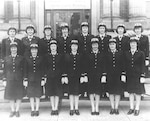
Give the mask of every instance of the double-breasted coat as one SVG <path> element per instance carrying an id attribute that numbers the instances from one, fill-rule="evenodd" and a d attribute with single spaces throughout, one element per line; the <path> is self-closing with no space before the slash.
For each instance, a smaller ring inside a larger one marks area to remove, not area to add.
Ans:
<path id="1" fill-rule="evenodd" d="M 122 52 L 129 51 L 130 47 L 129 42 L 130 38 L 127 36 L 123 35 L 122 37 L 116 36 L 118 37 L 113 38 L 116 39 L 117 47 L 118 52 L 119 51 L 124 51 Z"/>
<path id="2" fill-rule="evenodd" d="M 73 36 L 69 35 L 66 37 L 61 36 L 57 38 L 58 44 L 59 44 L 58 48 L 58 52 L 64 55 L 64 54 L 69 53 L 71 52 L 70 45 L 72 38 L 72 37 Z"/>
<path id="3" fill-rule="evenodd" d="M 16 57 L 12 57 L 11 55 L 4 57 L 4 78 L 6 78 L 7 84 L 5 90 L 4 98 L 10 100 L 22 99 L 22 98 L 24 95 L 23 77 L 24 65 L 24 60 L 23 56 L 17 55 Z"/>
<path id="4" fill-rule="evenodd" d="M 10 55 L 10 45 L 11 41 L 9 37 L 7 38 L 2 40 L 1 53 L 2 58 L 3 60 L 6 56 Z M 15 41 L 18 45 L 17 46 L 18 49 L 17 50 L 18 55 L 23 55 L 23 51 L 22 48 L 23 46 L 22 41 L 16 38 L 14 38 L 14 43 Z"/>
<path id="5" fill-rule="evenodd" d="M 56 39 L 52 37 L 49 39 L 48 40 L 45 36 L 44 39 L 43 37 L 39 43 L 40 49 L 40 53 L 43 57 L 44 56 L 50 53 L 51 52 L 50 49 L 50 44 L 51 40 Z"/>
<path id="6" fill-rule="evenodd" d="M 32 37 L 34 38 L 30 39 L 27 37 L 22 38 L 23 46 L 22 51 L 23 49 L 24 56 L 27 57 L 31 55 L 30 49 L 30 45 L 33 44 L 38 44 L 38 52 L 39 50 L 38 55 L 41 55 L 41 50 L 39 45 L 40 39 L 39 37 L 34 36 Z"/>
<path id="7" fill-rule="evenodd" d="M 91 94 L 102 94 L 101 79 L 102 75 L 104 71 L 104 54 L 100 52 L 96 53 L 91 52 L 91 54 L 90 52 L 87 56 L 87 67 L 86 71 L 87 69 L 88 81 L 88 93 Z"/>
<path id="8" fill-rule="evenodd" d="M 111 36 L 106 34 L 105 35 L 102 39 L 102 37 L 100 37 L 100 35 L 95 36 L 99 39 L 99 48 L 100 52 L 102 52 L 106 53 L 107 52 L 109 47 L 108 48 L 109 43 L 109 39 L 111 39 Z"/>
<path id="9" fill-rule="evenodd" d="M 145 59 L 148 60 L 149 60 L 149 41 L 148 36 L 144 35 L 141 35 L 140 39 L 139 37 L 138 49 L 139 49 L 144 52 L 145 56 Z"/>
<path id="10" fill-rule="evenodd" d="M 25 63 L 25 69 L 24 73 L 25 79 L 26 77 L 28 82 L 27 91 L 27 96 L 30 97 L 38 97 L 42 96 L 42 89 L 41 85 L 42 77 L 44 77 L 44 65 L 43 61 L 44 63 L 43 57 L 39 56 L 38 56 L 34 58 L 32 56 L 28 56 L 27 58 L 26 56 Z"/>
<path id="11" fill-rule="evenodd" d="M 109 46 L 109 39 L 111 39 L 111 36 L 106 34 L 104 35 L 106 36 L 100 37 L 100 35 L 95 36 L 99 39 L 99 51 L 104 53 L 105 56 L 106 52 L 108 52 L 109 48 L 108 50 Z M 106 91 L 106 84 L 104 83 L 103 82 L 102 87 L 103 93 L 107 92 Z"/>
<path id="12" fill-rule="evenodd" d="M 86 58 L 87 56 L 85 55 L 88 55 L 91 51 L 91 39 L 95 36 L 90 34 L 84 35 L 81 33 L 78 35 L 78 39 L 80 44 L 79 53 L 83 54 L 84 58 L 83 56 L 84 60 L 83 61 L 85 61 L 85 62 L 83 62 L 83 65 L 84 73 L 87 73 L 86 70 L 85 71 L 87 64 L 86 66 L 86 61 L 87 59 Z M 88 91 L 88 87 L 87 83 L 84 83 L 80 84 L 80 90 L 81 94 L 83 94 Z"/>
<path id="13" fill-rule="evenodd" d="M 94 36 L 95 35 L 87 34 L 87 36 L 85 36 L 81 33 L 80 35 L 79 33 L 78 40 L 80 44 L 79 53 L 86 54 L 90 53 L 91 51 L 91 40 Z"/>
<path id="14" fill-rule="evenodd" d="M 121 76 L 124 71 L 124 64 L 125 66 L 123 58 L 123 52 L 121 51 L 116 50 L 115 52 L 108 51 L 106 55 L 105 56 L 105 69 L 107 80 L 106 86 L 106 90 L 107 90 L 109 94 L 123 94 L 123 90 L 124 91 L 121 79 Z"/>
<path id="15" fill-rule="evenodd" d="M 83 67 L 82 69 L 83 63 L 82 65 L 83 61 L 83 57 L 82 54 L 77 53 L 76 55 L 71 54 L 73 53 L 69 53 L 65 55 L 65 64 L 63 65 L 66 65 L 62 68 L 66 69 L 64 71 L 67 75 L 69 81 L 68 86 L 69 84 L 69 94 L 72 95 L 78 95 L 80 92 L 79 88 L 81 73 L 82 75 L 83 69 L 82 71 Z"/>
<path id="16" fill-rule="evenodd" d="M 141 94 L 145 92 L 144 85 L 143 83 L 140 83 L 140 76 L 141 78 L 144 74 L 144 63 L 145 57 L 144 52 L 143 52 L 139 50 L 138 50 L 132 55 L 131 51 L 129 51 L 125 52 L 125 58 L 124 56 L 125 62 L 125 67 L 127 68 L 125 68 L 127 79 L 127 91 L 130 93 L 134 93 Z"/>
<path id="17" fill-rule="evenodd" d="M 49 96 L 62 96 L 62 86 L 61 82 L 62 72 L 62 64 L 63 66 L 62 59 L 62 55 L 57 53 L 56 55 L 52 55 L 51 53 L 49 54 L 47 54 L 45 58 L 46 70 L 45 68 L 46 72 L 46 78 L 47 76 L 46 86 L 46 95 Z"/>

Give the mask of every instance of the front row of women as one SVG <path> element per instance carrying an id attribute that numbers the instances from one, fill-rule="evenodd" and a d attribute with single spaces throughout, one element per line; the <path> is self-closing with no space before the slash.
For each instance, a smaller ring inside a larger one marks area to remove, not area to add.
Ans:
<path id="1" fill-rule="evenodd" d="M 105 54 L 99 51 L 99 46 L 97 38 L 92 38 L 91 41 L 92 48 L 91 53 L 87 54 L 86 61 L 78 51 L 78 40 L 72 40 L 70 45 L 71 49 L 71 54 L 61 55 L 57 51 L 57 41 L 53 40 L 50 43 L 50 48 L 51 52 L 43 58 L 43 57 L 38 56 L 38 44 L 31 44 L 30 48 L 31 56 L 25 58 L 21 56 L 17 55 L 17 43 L 14 42 L 10 44 L 11 55 L 6 57 L 4 63 L 4 85 L 6 86 L 5 95 L 5 99 L 10 100 L 11 110 L 10 117 L 14 116 L 19 117 L 20 116 L 19 109 L 21 100 L 25 94 L 24 87 L 25 86 L 27 91 L 27 95 L 30 99 L 31 109 L 31 116 L 39 116 L 39 108 L 40 98 L 42 95 L 42 86 L 46 85 L 45 86 L 45 93 L 50 99 L 51 104 L 52 108 L 51 115 L 58 115 L 59 113 L 58 109 L 59 99 L 63 94 L 62 87 L 63 84 L 68 84 L 69 88 L 70 112 L 71 117 L 73 114 L 80 115 L 78 106 L 79 100 L 79 84 L 84 82 L 88 82 L 88 92 L 91 103 L 91 115 L 99 115 L 99 104 L 100 96 L 102 92 L 102 83 L 107 83 L 107 89 L 109 96 L 111 107 L 110 114 L 119 114 L 118 108 L 120 99 L 120 95 L 125 91 L 129 92 L 130 105 L 130 109 L 127 115 L 134 114 L 135 116 L 139 115 L 140 109 L 139 109 L 141 98 L 141 94 L 143 94 L 145 90 L 144 89 L 144 53 L 137 49 L 138 41 L 136 38 L 131 38 L 130 43 L 130 51 L 126 51 L 124 54 L 116 49 L 116 39 L 109 39 L 109 51 Z M 126 82 L 126 91 L 122 86 L 122 81 Z M 136 98 L 136 103 L 134 108 L 134 95 Z M 83 69 L 82 66 L 86 64 L 87 69 Z"/>

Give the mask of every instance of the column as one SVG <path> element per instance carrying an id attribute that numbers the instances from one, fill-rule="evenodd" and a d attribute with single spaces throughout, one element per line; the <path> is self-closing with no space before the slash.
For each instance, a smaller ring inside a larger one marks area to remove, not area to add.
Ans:
<path id="1" fill-rule="evenodd" d="M 3 22 L 4 18 L 4 0 L 1 0 L 0 7 L 0 22 L 2 20 Z"/>
<path id="2" fill-rule="evenodd" d="M 44 22 L 44 0 L 36 0 L 36 16 L 35 14 L 36 18 L 35 22 L 37 31 L 37 36 L 42 37 L 43 37 Z"/>
<path id="3" fill-rule="evenodd" d="M 101 18 L 100 17 L 100 0 L 91 0 L 91 30 L 92 34 L 97 35 L 97 29 L 98 23 L 99 23 Z"/>

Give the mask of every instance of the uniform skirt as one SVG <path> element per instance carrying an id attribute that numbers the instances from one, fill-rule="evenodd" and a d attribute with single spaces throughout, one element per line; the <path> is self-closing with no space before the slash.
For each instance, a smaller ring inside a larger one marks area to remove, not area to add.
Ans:
<path id="1" fill-rule="evenodd" d="M 5 89 L 4 98 L 8 100 L 13 100 L 22 99 L 24 95 L 24 91 L 25 93 L 23 83 L 20 79 L 20 81 L 16 80 L 7 80 L 7 84 Z"/>
<path id="2" fill-rule="evenodd" d="M 100 80 L 101 78 L 101 76 L 93 75 L 88 75 L 88 93 L 91 94 L 98 94 L 98 95 L 102 94 L 102 84 Z"/>
<path id="3" fill-rule="evenodd" d="M 41 82 L 39 81 L 29 81 L 28 84 L 29 82 L 27 89 L 27 96 L 30 97 L 39 97 L 39 99 L 42 95 L 42 91 Z"/>
<path id="4" fill-rule="evenodd" d="M 144 84 L 142 83 L 140 83 L 140 77 L 127 76 L 127 79 L 126 88 L 129 94 L 130 93 L 142 94 L 146 93 L 145 92 Z"/>
<path id="5" fill-rule="evenodd" d="M 119 95 L 123 94 L 124 90 L 123 84 L 121 80 L 121 77 L 117 75 L 116 76 L 114 75 L 109 75 L 108 77 L 107 75 L 107 80 L 106 87 L 109 94 L 114 94 Z"/>
<path id="6" fill-rule="evenodd" d="M 69 84 L 68 82 L 69 90 L 69 95 L 79 95 L 80 91 L 79 92 L 79 88 L 80 84 L 79 86 L 80 82 L 79 84 L 80 78 L 79 76 L 68 76 Z"/>
<path id="7" fill-rule="evenodd" d="M 62 90 L 61 77 L 59 76 L 55 77 L 50 77 L 47 79 L 46 86 L 46 95 L 49 96 L 60 96 L 58 97 L 62 96 L 63 93 Z"/>

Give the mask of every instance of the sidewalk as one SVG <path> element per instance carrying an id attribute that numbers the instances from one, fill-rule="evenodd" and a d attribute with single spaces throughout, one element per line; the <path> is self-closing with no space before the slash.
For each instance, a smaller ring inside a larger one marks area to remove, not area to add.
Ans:
<path id="1" fill-rule="evenodd" d="M 100 115 L 98 116 L 92 116 L 90 113 L 91 110 L 90 105 L 90 101 L 88 100 L 83 100 L 79 102 L 80 116 L 75 116 L 77 115 L 71 116 L 69 114 L 69 101 L 65 99 L 66 100 L 63 100 L 59 116 L 51 116 L 50 113 L 51 111 L 50 102 L 41 102 L 40 109 L 40 116 L 38 117 L 31 117 L 30 114 L 30 104 L 31 103 L 27 102 L 22 103 L 20 111 L 21 116 L 20 118 L 12 117 L 14 118 L 9 118 L 9 114 L 10 108 L 8 103 L 0 103 L 0 116 L 2 120 L 0 121 L 150 121 L 150 102 L 148 101 L 142 101 L 141 104 L 141 111 L 139 116 L 135 116 L 131 115 L 130 116 L 126 114 L 129 109 L 129 101 L 122 101 L 121 100 L 119 109 L 120 113 L 119 115 L 110 115 L 109 113 L 110 109 L 110 105 L 109 101 L 100 101 Z"/>

